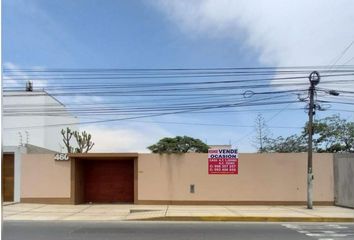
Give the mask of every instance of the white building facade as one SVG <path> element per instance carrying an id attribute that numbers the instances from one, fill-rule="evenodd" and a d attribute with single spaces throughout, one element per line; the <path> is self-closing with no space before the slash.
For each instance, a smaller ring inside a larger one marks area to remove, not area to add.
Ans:
<path id="1" fill-rule="evenodd" d="M 73 130 L 77 130 L 78 119 L 69 113 L 63 104 L 45 91 L 33 91 L 17 92 L 4 92 L 3 103 L 3 146 L 22 146 L 26 144 L 30 144 L 58 152 L 62 152 L 64 146 L 62 142 L 61 129 L 66 128 L 66 123 Z"/>
<path id="2" fill-rule="evenodd" d="M 6 186 L 14 186 L 11 191 L 13 195 L 12 199 L 16 202 L 20 201 L 21 175 L 21 155 L 28 152 L 27 146 L 34 146 L 38 147 L 36 151 L 67 152 L 62 140 L 61 129 L 68 127 L 73 130 L 78 130 L 77 125 L 78 119 L 69 112 L 62 103 L 45 91 L 3 91 L 2 122 L 2 144 L 3 154 L 13 157 L 13 169 L 13 182 Z M 8 181 L 12 181 L 10 176 Z"/>

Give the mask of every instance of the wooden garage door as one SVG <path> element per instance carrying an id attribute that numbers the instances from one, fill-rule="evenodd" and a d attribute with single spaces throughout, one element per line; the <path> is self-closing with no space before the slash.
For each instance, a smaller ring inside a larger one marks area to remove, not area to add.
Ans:
<path id="1" fill-rule="evenodd" d="M 134 202 L 134 160 L 88 160 L 83 163 L 84 191 L 84 196 L 85 202 L 102 203 L 129 202 Z"/>
<path id="2" fill-rule="evenodd" d="M 3 201 L 14 201 L 14 154 L 3 154 L 2 171 L 2 185 Z"/>

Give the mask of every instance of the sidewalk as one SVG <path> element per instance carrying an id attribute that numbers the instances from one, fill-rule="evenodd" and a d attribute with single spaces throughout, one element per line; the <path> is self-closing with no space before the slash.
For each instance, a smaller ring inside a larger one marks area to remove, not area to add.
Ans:
<path id="1" fill-rule="evenodd" d="M 117 204 L 69 205 L 24 204 L 20 203 L 3 206 L 3 220 L 54 220 L 67 221 L 71 220 L 84 221 L 125 221 L 129 220 L 162 221 L 247 221 L 270 222 L 354 222 L 354 210 L 350 209 L 333 206 L 315 206 L 313 210 L 309 210 L 304 206 L 203 206 L 199 205 L 195 206 L 188 205 L 143 205 Z"/>

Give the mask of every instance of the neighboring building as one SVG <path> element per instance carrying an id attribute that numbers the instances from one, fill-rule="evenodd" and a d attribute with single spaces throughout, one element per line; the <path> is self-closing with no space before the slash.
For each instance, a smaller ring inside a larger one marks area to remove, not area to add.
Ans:
<path id="1" fill-rule="evenodd" d="M 60 133 L 61 129 L 66 126 L 60 125 L 66 123 L 75 124 L 79 121 L 76 117 L 69 113 L 63 104 L 45 91 L 12 91 L 10 92 L 4 92 L 3 97 L 3 146 L 22 146 L 25 144 L 30 144 L 55 151 L 62 152 L 64 146 L 62 142 L 62 137 Z M 77 126 L 71 124 L 70 128 L 77 131 Z M 55 125 L 58 124 L 57 126 L 47 126 L 50 125 Z"/>
<path id="2" fill-rule="evenodd" d="M 227 144 L 223 145 L 209 145 L 209 149 L 232 149 L 232 145 L 230 144 Z"/>
<path id="3" fill-rule="evenodd" d="M 24 91 L 4 91 L 3 95 L 2 118 L 3 116 L 2 135 L 3 167 L 3 183 L 2 185 L 4 197 L 4 201 L 20 201 L 21 155 L 28 152 L 28 146 L 32 145 L 31 152 L 35 148 L 37 153 L 54 152 L 60 152 L 65 151 L 63 147 L 62 138 L 60 131 L 64 126 L 59 124 L 68 123 L 77 123 L 78 119 L 70 114 L 66 109 L 64 105 L 55 98 L 43 90 L 37 91 L 33 91 L 32 86 Z M 77 130 L 77 125 L 70 125 L 70 129 Z M 57 126 L 47 126 L 57 124 Z"/>

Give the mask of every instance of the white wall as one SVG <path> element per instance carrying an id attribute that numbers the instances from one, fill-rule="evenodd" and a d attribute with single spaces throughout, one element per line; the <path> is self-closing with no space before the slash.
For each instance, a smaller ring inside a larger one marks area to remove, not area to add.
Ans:
<path id="1" fill-rule="evenodd" d="M 45 125 L 52 125 L 66 123 L 77 123 L 78 119 L 68 113 L 63 105 L 54 98 L 43 91 L 28 92 L 23 91 L 19 92 L 5 92 L 3 99 L 3 107 L 4 111 L 3 118 L 3 146 L 20 146 L 20 133 L 22 136 L 22 144 L 28 143 L 34 145 L 56 151 L 62 151 L 63 148 L 62 137 L 59 131 L 66 126 L 45 127 Z M 42 109 L 46 106 L 50 106 L 55 108 L 62 112 L 62 116 L 44 116 L 24 115 L 6 116 L 6 110 L 13 110 L 17 108 L 22 108 L 34 110 Z M 77 131 L 77 125 L 71 125 L 70 128 Z"/>

